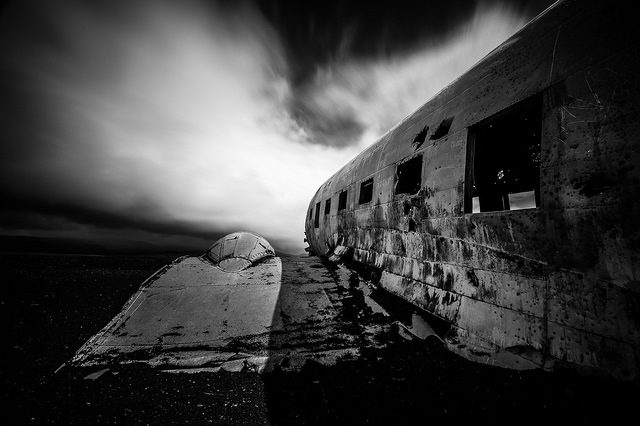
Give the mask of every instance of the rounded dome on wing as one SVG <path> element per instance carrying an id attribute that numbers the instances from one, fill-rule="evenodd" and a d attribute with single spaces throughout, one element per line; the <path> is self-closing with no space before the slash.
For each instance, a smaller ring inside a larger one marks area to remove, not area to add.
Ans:
<path id="1" fill-rule="evenodd" d="M 207 253 L 208 257 L 222 269 L 229 272 L 240 271 L 265 258 L 275 256 L 275 251 L 265 238 L 249 232 L 237 232 L 228 235 L 216 241 L 209 249 Z"/>

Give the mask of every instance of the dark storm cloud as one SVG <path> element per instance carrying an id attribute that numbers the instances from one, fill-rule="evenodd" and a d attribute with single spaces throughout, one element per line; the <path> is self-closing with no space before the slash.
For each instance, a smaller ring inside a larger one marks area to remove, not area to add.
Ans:
<path id="1" fill-rule="evenodd" d="M 332 0 L 288 1 L 264 0 L 256 3 L 267 19 L 276 29 L 284 41 L 292 67 L 292 80 L 295 87 L 303 85 L 312 77 L 317 68 L 335 62 L 350 59 L 389 58 L 408 53 L 427 44 L 433 44 L 454 34 L 462 24 L 471 19 L 479 7 L 506 6 L 516 7 L 523 16 L 533 17 L 551 4 L 551 0 L 529 0 L 508 2 L 496 0 L 488 0 L 480 2 L 464 0 L 430 1 L 354 1 Z"/>
<path id="2" fill-rule="evenodd" d="M 469 21 L 482 10 L 497 8 L 516 10 L 521 16 L 534 17 L 552 3 L 548 0 L 534 0 L 514 2 L 494 1 L 475 2 L 466 0 L 434 1 L 348 1 L 334 0 L 324 1 L 286 2 L 265 0 L 256 2 L 260 9 L 281 36 L 291 65 L 290 76 L 292 87 L 292 100 L 288 105 L 291 117 L 310 134 L 307 142 L 336 147 L 342 147 L 359 143 L 369 123 L 362 123 L 360 111 L 338 104 L 328 105 L 316 96 L 317 91 L 323 91 L 327 81 L 317 82 L 318 74 L 330 70 L 344 90 L 356 90 L 363 100 L 375 102 L 376 80 L 364 76 L 357 81 L 341 74 L 341 65 L 347 63 L 370 62 L 390 62 L 400 59 L 420 49 L 424 50 L 456 35 L 464 24 Z M 385 121 L 378 129 L 378 133 L 382 133 L 394 124 L 396 116 L 389 122 Z"/>
<path id="3" fill-rule="evenodd" d="M 155 233 L 190 236 L 209 239 L 217 236 L 221 236 L 232 231 L 231 229 L 221 230 L 217 232 L 208 225 L 204 224 L 199 225 L 192 222 L 183 222 L 160 217 L 159 213 L 163 211 L 162 207 L 149 200 L 139 200 L 131 208 L 116 212 L 109 211 L 103 208 L 92 208 L 91 206 L 62 203 L 53 200 L 37 199 L 0 194 L 6 206 L 0 213 L 3 225 L 11 224 L 13 227 L 51 229 L 52 223 L 54 229 L 59 228 L 61 223 L 87 225 L 107 229 L 135 229 Z"/>
<path id="4" fill-rule="evenodd" d="M 544 1 L 525 1 L 516 6 L 494 2 L 344 2 L 340 1 L 284 2 L 273 1 L 237 2 L 147 0 L 106 2 L 97 0 L 33 1 L 10 2 L 0 16 L 0 234 L 145 241 L 176 246 L 203 244 L 225 233 L 241 229 L 258 231 L 283 251 L 301 252 L 306 204 L 318 185 L 339 167 L 452 80 L 548 4 Z"/>
<path id="5" fill-rule="evenodd" d="M 347 146 L 358 143 L 362 134 L 366 130 L 366 125 L 360 122 L 357 114 L 353 111 L 346 111 L 338 109 L 329 110 L 325 110 L 322 105 L 318 104 L 316 99 L 313 95 L 305 96 L 300 94 L 292 99 L 288 107 L 292 117 L 297 123 L 311 135 L 309 141 L 316 144 L 339 147 Z"/>

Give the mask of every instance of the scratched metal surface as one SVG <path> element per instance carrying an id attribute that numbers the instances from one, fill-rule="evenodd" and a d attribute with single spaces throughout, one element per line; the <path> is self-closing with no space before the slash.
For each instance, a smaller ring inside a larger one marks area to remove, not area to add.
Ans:
<path id="1" fill-rule="evenodd" d="M 487 363 L 491 353 L 510 351 L 546 369 L 560 364 L 600 371 L 629 380 L 638 377 L 640 361 L 640 200 L 640 38 L 628 2 L 564 1 L 537 18 L 327 180 L 310 201 L 309 209 L 331 197 L 335 207 L 339 191 L 349 190 L 346 210 L 322 215 L 317 229 L 307 213 L 305 228 L 311 249 L 319 255 L 330 255 L 336 247 L 347 247 L 352 259 L 380 271 L 380 286 L 451 322 L 453 327 L 447 338 L 450 348 L 472 359 Z M 465 165 L 468 127 L 533 95 L 542 94 L 541 179 L 541 208 L 472 214 L 464 214 Z M 423 153 L 422 188 L 417 195 L 394 194 L 396 164 Z M 358 191 L 361 180 L 374 176 L 374 196 L 371 202 L 358 206 Z M 452 126 L 445 137 L 430 139 L 439 122 L 453 116 Z M 426 126 L 430 126 L 424 144 L 413 144 L 416 135 Z"/>

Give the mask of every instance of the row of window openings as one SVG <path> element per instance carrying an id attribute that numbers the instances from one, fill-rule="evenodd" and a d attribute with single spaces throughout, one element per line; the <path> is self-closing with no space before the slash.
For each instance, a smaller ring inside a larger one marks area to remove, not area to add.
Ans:
<path id="1" fill-rule="evenodd" d="M 403 163 L 398 165 L 396 172 L 397 177 L 396 190 L 396 194 L 415 194 L 420 190 L 421 182 L 422 155 L 418 155 Z M 358 201 L 359 205 L 365 204 L 371 201 L 373 197 L 373 178 L 369 178 L 361 183 Z M 346 210 L 347 204 L 348 190 L 340 191 L 338 199 L 338 211 Z M 314 226 L 319 228 L 320 214 L 320 202 L 317 202 L 315 208 Z M 325 201 L 324 215 L 329 215 L 331 208 L 331 200 L 330 198 Z M 310 212 L 310 220 L 312 216 L 312 212 Z"/>
<path id="2" fill-rule="evenodd" d="M 338 204 L 338 211 L 346 209 L 347 203 L 347 192 L 346 190 L 339 193 Z M 320 213 L 320 209 L 321 203 L 317 202 L 315 208 L 315 212 L 314 225 L 316 228 L 319 227 Z M 327 215 L 330 213 L 331 207 L 331 199 L 327 199 L 325 202 L 324 214 Z M 373 179 L 371 179 L 366 182 L 370 182 L 369 189 L 371 193 L 369 196 L 369 202 L 372 195 Z M 310 220 L 312 217 L 312 211 L 310 211 Z M 362 199 L 362 190 L 361 193 L 361 201 Z M 361 205 L 364 201 L 360 203 Z"/>
<path id="3" fill-rule="evenodd" d="M 539 172 L 540 158 L 541 111 L 541 95 L 536 95 L 470 128 L 467 152 L 466 183 L 464 208 L 466 213 L 472 213 L 535 208 L 540 206 Z M 416 194 L 421 188 L 422 154 L 397 165 L 395 194 Z M 373 177 L 361 183 L 358 204 L 364 204 L 372 200 L 373 192 Z M 338 212 L 347 208 L 347 190 L 339 193 Z M 315 226 L 319 226 L 320 203 L 316 203 Z M 325 201 L 325 215 L 330 214 L 331 198 Z"/>

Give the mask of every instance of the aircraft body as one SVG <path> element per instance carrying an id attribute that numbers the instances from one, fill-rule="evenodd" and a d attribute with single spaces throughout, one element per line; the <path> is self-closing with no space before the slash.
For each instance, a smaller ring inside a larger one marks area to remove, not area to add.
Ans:
<path id="1" fill-rule="evenodd" d="M 450 350 L 477 361 L 518 368 L 551 368 L 562 365 L 629 379 L 637 378 L 640 361 L 640 58 L 638 30 L 630 3 L 588 1 L 558 1 L 328 179 L 317 191 L 309 205 L 304 226 L 311 254 L 341 259 L 370 271 L 380 286 L 450 324 L 444 338 Z"/>

